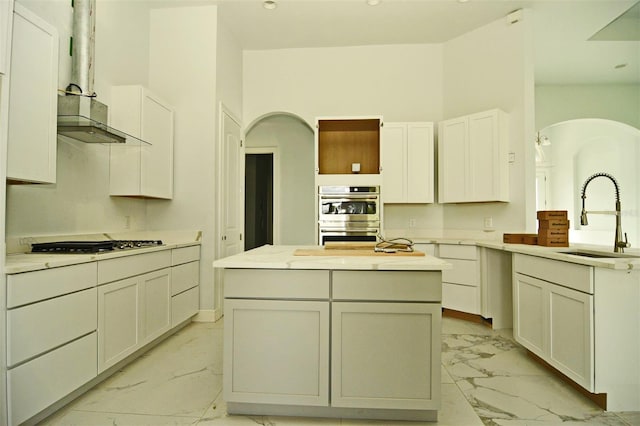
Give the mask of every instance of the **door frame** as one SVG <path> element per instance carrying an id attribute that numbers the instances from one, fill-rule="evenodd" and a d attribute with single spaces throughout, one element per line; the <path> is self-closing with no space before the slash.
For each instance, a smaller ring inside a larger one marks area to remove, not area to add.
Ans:
<path id="1" fill-rule="evenodd" d="M 245 147 L 245 159 L 247 154 L 272 154 L 273 164 L 273 189 L 272 187 L 273 195 L 273 224 L 272 222 L 273 230 L 273 244 L 276 245 L 280 244 L 280 164 L 278 147 L 267 146 L 265 147 Z"/>
<path id="2" fill-rule="evenodd" d="M 224 121 L 225 115 L 231 120 L 237 124 L 240 132 L 240 146 L 238 180 L 242 182 L 241 188 L 242 192 L 239 198 L 238 214 L 242 215 L 240 221 L 244 227 L 244 163 L 245 157 L 244 152 L 244 143 L 245 135 L 242 129 L 241 122 L 221 100 L 218 104 L 217 125 L 218 129 L 216 155 L 216 163 L 218 170 L 217 176 L 215 218 L 216 227 L 215 232 L 214 259 L 218 259 L 225 250 L 224 243 L 222 238 L 226 231 L 224 221 L 223 206 L 226 201 L 225 182 L 226 176 L 222 176 L 220 172 L 225 170 L 224 159 L 224 140 L 225 130 Z M 213 321 L 216 321 L 224 315 L 224 286 L 222 269 L 217 267 L 214 271 L 214 304 Z"/>

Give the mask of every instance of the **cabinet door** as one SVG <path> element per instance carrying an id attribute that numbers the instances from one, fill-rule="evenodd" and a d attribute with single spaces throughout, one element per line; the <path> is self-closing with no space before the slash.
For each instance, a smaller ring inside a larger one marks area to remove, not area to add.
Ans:
<path id="1" fill-rule="evenodd" d="M 468 139 L 468 120 L 465 116 L 461 118 L 444 121 L 440 125 L 438 151 L 439 161 L 438 165 L 439 181 L 439 202 L 443 203 L 452 202 L 461 202 L 466 201 L 467 187 L 467 179 L 466 172 L 469 166 L 468 149 L 467 151 Z"/>
<path id="2" fill-rule="evenodd" d="M 139 196 L 153 198 L 171 199 L 173 195 L 173 109 L 147 89 L 138 85 L 112 86 L 111 95 L 110 124 L 148 143 L 143 143 L 110 147 L 110 195 L 123 196 Z"/>
<path id="3" fill-rule="evenodd" d="M 392 409 L 438 409 L 440 404 L 440 349 L 441 312 L 439 304 L 407 303 L 380 303 L 334 302 L 332 306 L 332 327 L 331 406 L 338 407 Z"/>
<path id="4" fill-rule="evenodd" d="M 407 200 L 407 172 L 406 168 L 407 154 L 407 146 L 406 141 L 407 129 L 405 124 L 401 123 L 385 123 L 381 130 L 381 151 L 382 177 L 383 177 L 381 194 L 384 203 L 405 203 Z"/>
<path id="5" fill-rule="evenodd" d="M 515 340 L 537 355 L 546 358 L 548 336 L 547 338 L 548 322 L 548 294 L 547 283 L 541 280 L 520 274 L 514 274 L 514 336 Z"/>
<path id="6" fill-rule="evenodd" d="M 594 363 L 593 354 L 594 350 L 593 309 L 593 296 L 556 285 L 549 285 L 549 292 L 549 363 L 560 370 L 564 374 L 586 389 L 593 392 L 594 377 Z"/>
<path id="7" fill-rule="evenodd" d="M 406 156 L 407 160 L 407 178 L 406 176 L 407 188 L 406 190 L 408 203 L 432 203 L 434 200 L 434 156 L 433 133 L 433 123 L 409 123 L 407 130 L 407 152 Z"/>
<path id="8" fill-rule="evenodd" d="M 58 34 L 55 28 L 16 2 L 14 6 L 10 80 L 9 78 L 9 109 L 7 165 L 7 179 L 26 182 L 47 183 L 56 183 L 57 125 L 58 46 Z"/>
<path id="9" fill-rule="evenodd" d="M 170 329 L 171 325 L 171 287 L 170 283 L 171 269 L 167 268 L 162 270 L 143 275 L 139 279 L 140 290 L 143 303 L 143 314 L 141 327 L 143 331 L 142 344 L 150 342 Z"/>
<path id="10" fill-rule="evenodd" d="M 141 190 L 143 195 L 156 198 L 169 199 L 173 198 L 173 111 L 154 95 L 145 90 L 142 99 L 142 138 L 152 145 L 142 147 L 141 168 Z"/>
<path id="11" fill-rule="evenodd" d="M 506 143 L 506 137 L 501 132 L 502 118 L 498 110 L 491 110 L 469 116 L 469 156 L 470 160 L 468 172 L 469 188 L 469 201 L 508 201 L 508 193 L 504 194 L 504 184 L 508 178 L 505 174 L 505 168 L 508 168 L 508 163 Z"/>
<path id="12" fill-rule="evenodd" d="M 98 369 L 100 373 L 132 353 L 140 346 L 142 331 L 140 318 L 143 307 L 137 277 L 131 278 L 98 287 Z"/>
<path id="13" fill-rule="evenodd" d="M 4 0 L 0 2 L 0 74 L 6 74 L 7 72 L 9 56 L 9 49 L 11 37 L 12 20 L 11 20 L 13 8 L 13 0 Z"/>
<path id="14" fill-rule="evenodd" d="M 224 396 L 226 401 L 292 405 L 327 406 L 329 397 L 329 301 L 282 301 L 225 299 L 225 329 Z"/>

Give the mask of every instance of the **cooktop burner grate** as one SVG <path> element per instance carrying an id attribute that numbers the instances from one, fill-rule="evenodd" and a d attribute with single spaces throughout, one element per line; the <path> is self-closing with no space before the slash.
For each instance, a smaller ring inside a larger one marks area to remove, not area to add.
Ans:
<path id="1" fill-rule="evenodd" d="M 33 243 L 31 253 L 75 253 L 79 254 L 109 252 L 108 251 L 157 246 L 163 245 L 162 240 L 107 240 L 103 241 L 67 241 L 43 243 Z"/>

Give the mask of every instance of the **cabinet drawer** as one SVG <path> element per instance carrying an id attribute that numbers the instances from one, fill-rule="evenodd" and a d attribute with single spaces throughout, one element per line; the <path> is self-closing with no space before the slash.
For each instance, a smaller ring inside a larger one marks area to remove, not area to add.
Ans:
<path id="1" fill-rule="evenodd" d="M 273 298 L 296 299 L 329 299 L 329 271 L 323 270 L 301 270 L 249 269 L 224 269 L 225 298 Z"/>
<path id="2" fill-rule="evenodd" d="M 199 287 L 195 287 L 190 289 L 172 297 L 171 306 L 172 311 L 171 318 L 172 327 L 174 327 L 196 314 L 199 309 Z"/>
<path id="3" fill-rule="evenodd" d="M 450 259 L 458 259 L 477 260 L 477 246 L 445 244 L 439 244 L 438 248 L 439 252 L 438 257 Z"/>
<path id="4" fill-rule="evenodd" d="M 102 284 L 142 274 L 148 272 L 168 267 L 171 265 L 171 250 L 164 250 L 155 252 L 110 259 L 98 262 L 98 284 Z"/>
<path id="5" fill-rule="evenodd" d="M 391 301 L 412 301 L 439 302 L 441 298 L 441 271 L 333 271 L 332 282 L 333 300 L 368 300 Z"/>
<path id="6" fill-rule="evenodd" d="M 442 307 L 473 314 L 480 314 L 480 289 L 476 287 L 447 283 L 443 283 L 442 288 Z"/>
<path id="7" fill-rule="evenodd" d="M 590 294 L 594 294 L 594 276 L 593 267 L 589 266 L 525 255 L 517 254 L 514 257 L 514 271 L 519 273 L 537 278 Z"/>
<path id="8" fill-rule="evenodd" d="M 7 311 L 7 364 L 11 366 L 63 344 L 97 329 L 97 288 L 93 288 L 42 302 Z"/>
<path id="9" fill-rule="evenodd" d="M 197 246 L 192 246 L 175 249 L 172 250 L 172 261 L 171 265 L 173 266 L 189 262 L 200 260 L 200 245 L 195 245 Z"/>
<path id="10" fill-rule="evenodd" d="M 15 368 L 7 371 L 9 424 L 20 424 L 81 386 L 96 377 L 96 333 L 92 333 L 84 337 Z"/>
<path id="11" fill-rule="evenodd" d="M 182 292 L 199 284 L 199 270 L 200 262 L 196 261 L 175 266 L 171 268 L 171 294 L 172 296 Z"/>
<path id="12" fill-rule="evenodd" d="M 442 278 L 443 282 L 453 283 L 471 286 L 479 286 L 479 279 L 478 262 L 473 260 L 448 259 L 446 261 L 452 264 L 452 269 L 444 270 L 442 272 Z"/>
<path id="13" fill-rule="evenodd" d="M 7 309 L 30 303 L 66 294 L 96 286 L 97 280 L 97 262 L 90 262 L 76 265 L 11 275 L 7 275 Z"/>

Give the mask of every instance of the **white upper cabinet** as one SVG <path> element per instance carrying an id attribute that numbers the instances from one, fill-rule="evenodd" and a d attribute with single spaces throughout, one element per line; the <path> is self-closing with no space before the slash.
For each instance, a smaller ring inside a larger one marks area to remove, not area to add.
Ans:
<path id="1" fill-rule="evenodd" d="M 393 123 L 385 122 L 381 130 L 381 159 L 383 180 L 381 192 L 384 203 L 432 203 L 434 199 L 434 158 L 433 123 L 426 122 Z"/>
<path id="2" fill-rule="evenodd" d="M 13 15 L 12 46 L 9 86 L 9 105 L 7 179 L 11 181 L 42 183 L 56 183 L 57 125 L 57 94 L 59 37 L 55 28 L 16 2 Z"/>
<path id="3" fill-rule="evenodd" d="M 118 145 L 111 145 L 110 172 L 110 196 L 130 196 L 169 199 L 173 198 L 173 151 L 174 113 L 172 107 L 145 88 L 138 85 L 112 86 L 110 112 L 110 125 L 150 144 L 139 143 Z"/>
<path id="4" fill-rule="evenodd" d="M 438 152 L 439 192 L 439 203 L 447 203 L 509 201 L 508 119 L 508 115 L 500 110 L 494 109 L 487 111 L 447 120 L 440 123 Z"/>
<path id="5" fill-rule="evenodd" d="M 13 0 L 0 0 L 0 74 L 6 74 L 8 70 L 9 57 L 8 53 L 10 45 L 11 35 L 11 20 L 13 8 Z"/>

